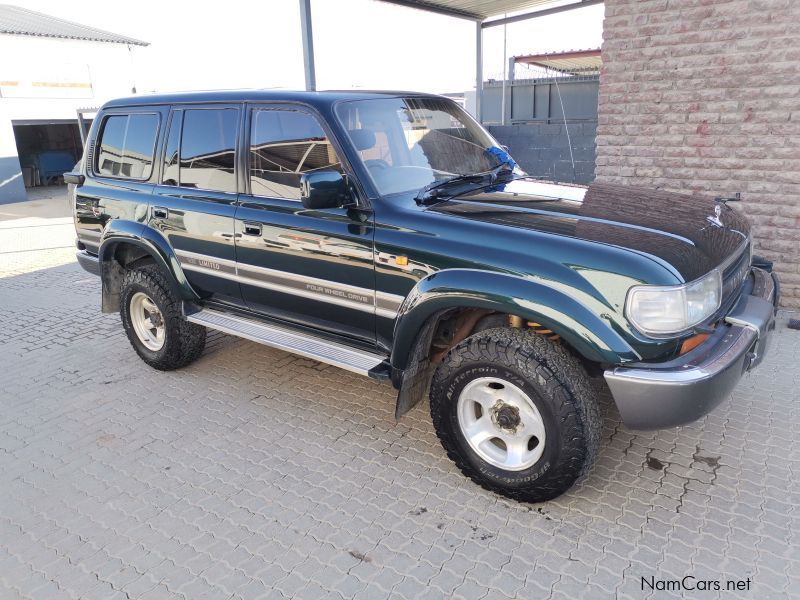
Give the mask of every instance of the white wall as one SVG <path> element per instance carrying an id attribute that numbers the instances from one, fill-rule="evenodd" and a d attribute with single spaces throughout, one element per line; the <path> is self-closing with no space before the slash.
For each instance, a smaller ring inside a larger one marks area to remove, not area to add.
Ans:
<path id="1" fill-rule="evenodd" d="M 77 119 L 76 112 L 78 108 L 98 107 L 112 98 L 130 95 L 135 82 L 137 47 L 132 47 L 132 53 L 126 45 L 107 43 L 0 34 L 0 56 L 14 58 L 0 62 L 0 203 L 24 200 L 24 190 L 16 182 L 20 179 L 19 166 L 11 121 L 23 120 L 50 120 Z"/>
<path id="2" fill-rule="evenodd" d="M 106 43 L 12 35 L 0 35 L 0 56 L 15 57 L 13 61 L 5 60 L 0 63 L 0 81 L 19 81 L 18 91 L 4 87 L 5 92 L 0 100 L 7 114 L 13 119 L 54 119 L 75 118 L 75 112 L 78 107 L 98 106 L 109 99 L 130 94 L 134 83 L 132 58 L 126 45 Z M 31 81 L 59 83 L 57 77 L 69 83 L 89 81 L 91 89 L 64 88 L 39 86 L 32 89 L 26 84 Z M 18 94 L 26 96 L 19 98 L 6 96 Z M 133 47 L 134 60 L 137 49 Z"/>

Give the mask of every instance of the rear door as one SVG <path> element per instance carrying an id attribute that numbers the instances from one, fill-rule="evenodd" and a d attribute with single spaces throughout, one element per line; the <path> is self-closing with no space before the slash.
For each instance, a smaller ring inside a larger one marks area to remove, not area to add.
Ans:
<path id="1" fill-rule="evenodd" d="M 373 238 L 374 231 L 371 211 L 343 208 L 306 210 L 300 200 L 300 176 L 312 170 L 344 170 L 336 145 L 318 117 L 307 108 L 297 105 L 255 105 L 250 108 L 246 130 L 247 193 L 242 194 L 236 217 L 237 269 L 244 299 L 249 308 L 258 312 L 371 344 L 375 342 Z"/>
<path id="2" fill-rule="evenodd" d="M 168 132 L 164 145 L 160 184 L 155 187 L 149 214 L 149 224 L 165 235 L 174 249 L 189 283 L 205 299 L 241 305 L 241 294 L 236 278 L 234 236 L 234 217 L 237 199 L 237 142 L 242 114 L 242 105 L 177 105 L 171 112 Z"/>
<path id="3" fill-rule="evenodd" d="M 93 254 L 97 254 L 103 229 L 109 219 L 121 219 L 139 222 L 145 222 L 154 181 L 158 180 L 155 166 L 156 144 L 160 133 L 165 127 L 168 114 L 168 107 L 149 106 L 145 107 L 128 107 L 109 110 L 98 116 L 86 155 L 86 181 L 75 189 L 75 210 L 76 232 L 80 246 Z"/>

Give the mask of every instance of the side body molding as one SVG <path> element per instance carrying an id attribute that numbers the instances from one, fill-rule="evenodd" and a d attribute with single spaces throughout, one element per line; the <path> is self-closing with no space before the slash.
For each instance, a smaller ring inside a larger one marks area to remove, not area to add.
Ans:
<path id="1" fill-rule="evenodd" d="M 418 282 L 401 306 L 395 326 L 391 363 L 394 368 L 401 370 L 406 368 L 415 337 L 430 317 L 443 310 L 461 307 L 483 308 L 520 316 L 525 320 L 540 323 L 559 335 L 573 348 L 588 360 L 601 363 L 616 364 L 639 360 L 639 356 L 621 336 L 605 321 L 578 301 L 555 288 L 542 283 L 506 273 L 469 269 L 447 269 L 433 274 Z"/>
<path id="2" fill-rule="evenodd" d="M 119 290 L 121 282 L 121 270 L 113 259 L 118 246 L 124 244 L 136 246 L 152 258 L 168 277 L 172 289 L 181 298 L 189 302 L 197 301 L 199 297 L 187 280 L 174 251 L 164 236 L 158 231 L 139 222 L 119 219 L 114 219 L 107 224 L 102 235 L 98 253 L 102 283 L 102 312 L 115 312 L 119 310 Z"/>

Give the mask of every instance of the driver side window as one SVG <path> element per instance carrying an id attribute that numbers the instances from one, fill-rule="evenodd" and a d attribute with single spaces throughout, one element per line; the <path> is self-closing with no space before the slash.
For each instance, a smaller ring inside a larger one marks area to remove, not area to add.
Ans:
<path id="1" fill-rule="evenodd" d="M 341 164 L 332 145 L 316 118 L 307 113 L 285 109 L 256 109 L 252 115 L 249 159 L 251 194 L 258 196 L 300 200 L 300 178 L 303 173 L 319 170 L 334 170 L 342 172 Z"/>

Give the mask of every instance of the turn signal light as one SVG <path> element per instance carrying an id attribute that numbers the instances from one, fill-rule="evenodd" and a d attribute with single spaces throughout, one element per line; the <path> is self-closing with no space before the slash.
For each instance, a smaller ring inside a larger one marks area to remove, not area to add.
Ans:
<path id="1" fill-rule="evenodd" d="M 694 349 L 707 340 L 711 335 L 707 333 L 701 333 L 703 334 L 698 334 L 687 339 L 682 343 L 680 351 L 680 355 L 687 353 Z"/>

